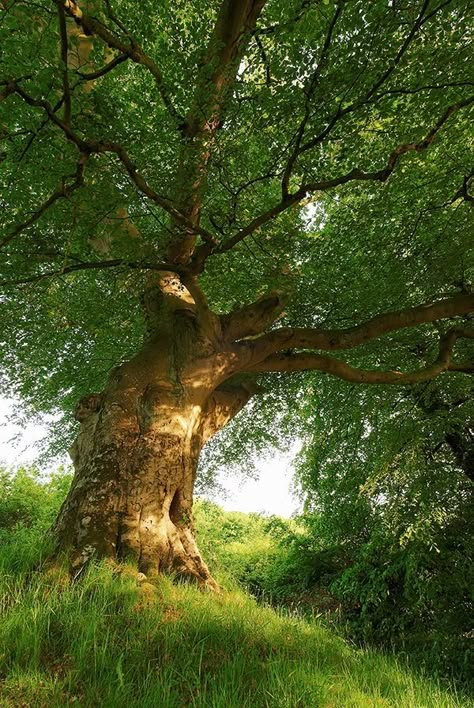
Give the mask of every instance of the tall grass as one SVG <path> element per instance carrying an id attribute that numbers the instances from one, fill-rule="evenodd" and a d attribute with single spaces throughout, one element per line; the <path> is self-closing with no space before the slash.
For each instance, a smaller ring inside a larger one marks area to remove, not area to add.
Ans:
<path id="1" fill-rule="evenodd" d="M 224 590 L 221 595 L 203 593 L 191 586 L 174 584 L 169 577 L 139 584 L 133 568 L 105 562 L 91 566 L 75 584 L 61 568 L 41 569 L 40 562 L 48 552 L 47 529 L 63 496 L 64 474 L 42 486 L 35 474 L 22 471 L 14 476 L 0 473 L 0 708 L 62 708 L 69 705 L 87 708 L 284 708 L 401 706 L 405 708 L 474 706 L 474 702 L 410 671 L 408 667 L 385 655 L 352 647 L 314 619 L 304 620 L 287 608 L 276 610 L 258 603 L 237 586 L 233 577 L 243 577 L 258 584 L 266 569 L 258 566 L 271 551 L 268 538 L 259 531 L 263 521 L 251 515 L 228 514 L 210 505 L 198 505 L 197 514 L 206 553 Z M 224 537 L 227 547 L 217 548 Z"/>
<path id="2" fill-rule="evenodd" d="M 103 563 L 91 567 L 77 583 L 71 584 L 63 572 L 3 573 L 0 582 L 0 705 L 4 708 L 23 706 L 53 708 L 73 705 L 91 707 L 180 708 L 187 705 L 205 708 L 352 706 L 452 707 L 474 705 L 466 699 L 442 689 L 435 683 L 414 675 L 394 660 L 376 653 L 354 649 L 316 623 L 283 616 L 269 607 L 262 607 L 240 591 L 229 586 L 220 596 L 203 593 L 191 586 L 175 585 L 165 577 L 154 583 L 138 583 L 132 568 Z"/>

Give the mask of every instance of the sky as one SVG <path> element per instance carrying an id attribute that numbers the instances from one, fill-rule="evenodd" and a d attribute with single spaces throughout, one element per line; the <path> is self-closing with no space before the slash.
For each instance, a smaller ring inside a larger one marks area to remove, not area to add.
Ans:
<path id="1" fill-rule="evenodd" d="M 298 510 L 301 504 L 292 496 L 291 488 L 293 473 L 292 462 L 298 451 L 297 444 L 285 454 L 275 454 L 258 462 L 259 478 L 255 480 L 239 479 L 234 476 L 227 476 L 224 470 L 217 481 L 225 491 L 225 496 L 213 495 L 212 499 L 227 510 L 249 512 L 260 512 L 288 517 Z M 36 445 L 47 432 L 41 426 L 13 424 L 9 419 L 15 407 L 14 401 L 0 398 L 0 464 L 13 467 L 23 465 L 34 464 L 38 452 Z"/>

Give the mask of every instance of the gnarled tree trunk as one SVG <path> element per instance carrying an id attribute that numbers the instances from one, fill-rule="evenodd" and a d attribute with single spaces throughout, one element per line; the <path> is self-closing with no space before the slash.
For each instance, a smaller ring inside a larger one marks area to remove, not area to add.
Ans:
<path id="1" fill-rule="evenodd" d="M 251 396 L 251 388 L 241 384 L 223 384 L 232 374 L 233 352 L 223 345 L 221 321 L 207 307 L 200 297 L 194 297 L 175 275 L 161 274 L 159 283 L 148 289 L 143 299 L 148 321 L 148 334 L 144 346 L 136 356 L 112 371 L 103 392 L 86 396 L 78 405 L 75 414 L 82 426 L 71 450 L 76 473 L 70 491 L 62 507 L 54 528 L 59 548 L 70 555 L 73 569 L 77 571 L 93 557 L 133 558 L 145 574 L 170 571 L 195 578 L 202 586 L 217 587 L 196 546 L 192 514 L 193 491 L 199 454 L 204 443 L 239 411 Z M 196 285 L 193 293 L 201 295 Z"/>
<path id="2" fill-rule="evenodd" d="M 246 403 L 257 389 L 251 378 L 260 372 L 318 370 L 358 383 L 410 384 L 430 379 L 444 371 L 472 370 L 452 361 L 452 351 L 458 337 L 474 338 L 473 330 L 451 329 L 441 336 L 438 358 L 421 370 L 409 373 L 357 369 L 334 357 L 310 350 L 349 349 L 384 333 L 472 310 L 472 296 L 457 296 L 429 304 L 376 316 L 361 325 L 344 330 L 278 328 L 268 331 L 282 313 L 285 297 L 278 291 L 269 292 L 251 304 L 219 317 L 210 310 L 194 276 L 182 267 L 181 274 L 162 272 L 144 294 L 143 303 L 147 318 L 147 336 L 141 349 L 135 356 L 112 371 L 103 392 L 84 397 L 75 412 L 82 426 L 71 451 L 76 474 L 54 528 L 58 548 L 70 555 L 73 568 L 78 572 L 91 557 L 135 558 L 139 569 L 149 575 L 166 569 L 195 578 L 202 586 L 217 587 L 195 543 L 192 512 L 193 490 L 198 459 L 203 443 L 224 426 Z"/>

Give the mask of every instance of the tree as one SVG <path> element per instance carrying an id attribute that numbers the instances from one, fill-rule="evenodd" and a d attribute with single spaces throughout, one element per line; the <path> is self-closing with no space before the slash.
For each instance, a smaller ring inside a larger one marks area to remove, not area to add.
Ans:
<path id="1" fill-rule="evenodd" d="M 474 309 L 474 298 L 467 284 L 468 268 L 457 274 L 467 241 L 468 208 L 471 203 L 467 116 L 474 99 L 467 71 L 469 52 L 464 31 L 469 4 L 462 2 L 381 3 L 262 0 L 146 3 L 58 0 L 2 1 L 1 76 L 2 124 L 2 299 L 4 380 L 37 410 L 53 410 L 93 387 L 101 392 L 83 395 L 74 413 L 81 426 L 71 451 L 75 467 L 74 482 L 54 528 L 59 549 L 69 554 L 76 570 L 92 556 L 134 557 L 143 572 L 172 569 L 215 587 L 194 540 L 192 513 L 193 488 L 200 449 L 261 390 L 260 374 L 321 371 L 354 383 L 412 385 L 446 372 L 473 372 L 467 348 L 473 333 L 464 320 Z M 379 285 L 377 296 L 361 312 L 350 305 L 358 284 L 342 296 L 342 311 L 335 300 L 343 288 L 317 288 L 324 270 L 344 272 L 343 262 L 322 262 L 331 228 L 334 202 L 357 211 L 362 231 L 348 240 L 349 259 L 362 259 L 376 224 L 392 237 L 379 256 L 396 244 L 396 221 L 410 202 L 418 217 L 410 242 L 419 246 L 434 214 L 457 224 L 455 239 L 443 238 L 443 276 L 433 274 L 417 284 L 371 276 Z M 383 367 L 407 332 L 423 341 L 432 359 L 408 372 Z M 333 354 L 347 350 L 350 362 Z"/>

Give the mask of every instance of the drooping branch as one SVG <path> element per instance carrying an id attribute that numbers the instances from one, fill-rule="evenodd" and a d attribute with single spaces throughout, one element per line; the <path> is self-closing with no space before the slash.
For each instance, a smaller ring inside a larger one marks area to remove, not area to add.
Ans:
<path id="1" fill-rule="evenodd" d="M 464 431 L 455 428 L 445 433 L 445 440 L 454 455 L 459 466 L 470 480 L 474 483 L 474 438 L 467 425 Z"/>
<path id="2" fill-rule="evenodd" d="M 452 362 L 452 355 L 454 346 L 458 338 L 465 338 L 474 339 L 474 330 L 464 329 L 452 329 L 441 337 L 438 355 L 435 361 L 423 368 L 413 372 L 405 373 L 397 371 L 389 371 L 367 370 L 354 367 L 334 357 L 310 352 L 292 352 L 275 354 L 252 366 L 248 367 L 247 371 L 262 372 L 290 372 L 316 370 L 333 375 L 344 380 L 355 383 L 370 384 L 389 384 L 406 385 L 420 383 L 431 379 L 446 371 L 463 371 L 467 373 L 472 371 L 471 364 L 466 368 Z"/>
<path id="3" fill-rule="evenodd" d="M 13 231 L 0 241 L 0 249 L 4 247 L 14 239 L 18 235 L 41 218 L 55 202 L 62 198 L 69 198 L 73 192 L 83 185 L 85 165 L 88 158 L 88 154 L 81 154 L 77 164 L 76 172 L 71 175 L 65 175 L 62 179 L 60 185 L 40 207 L 26 220 L 16 226 Z M 74 178 L 72 183 L 68 184 L 67 181 L 72 178 Z"/>
<path id="4" fill-rule="evenodd" d="M 85 73 L 78 71 L 76 72 L 82 81 L 91 81 L 95 80 L 104 76 L 111 71 L 117 66 L 129 59 L 128 55 L 123 53 L 118 55 L 100 69 L 93 72 Z"/>
<path id="5" fill-rule="evenodd" d="M 190 229 L 194 233 L 198 234 L 207 242 L 213 245 L 217 243 L 213 234 L 196 224 L 192 224 L 187 217 L 179 211 L 171 200 L 158 194 L 149 184 L 138 170 L 127 151 L 120 145 L 114 142 L 81 137 L 70 126 L 60 119 L 52 105 L 44 100 L 34 98 L 24 90 L 17 81 L 11 81 L 6 84 L 6 95 L 17 94 L 29 105 L 43 109 L 50 121 L 62 130 L 66 138 L 75 145 L 85 155 L 108 153 L 112 153 L 116 155 L 137 189 L 170 214 L 175 221 Z"/>
<path id="6" fill-rule="evenodd" d="M 452 415 L 455 410 L 465 405 L 472 397 L 472 385 L 470 389 L 455 397 L 445 396 L 442 389 L 432 389 L 428 398 L 423 395 L 424 389 L 420 395 L 416 395 L 416 389 L 409 395 L 414 401 L 416 406 L 428 417 L 442 416 L 444 420 L 442 427 L 444 440 L 440 441 L 433 450 L 434 454 L 445 444 L 449 447 L 462 471 L 474 483 L 474 421 L 465 416 Z M 465 373 L 474 373 L 474 361 L 469 368 L 464 369 Z M 451 365 L 449 370 L 463 370 L 455 368 Z"/>
<path id="7" fill-rule="evenodd" d="M 245 344 L 251 358 L 249 365 L 257 365 L 271 355 L 282 350 L 293 349 L 313 349 L 334 350 L 351 349 L 388 333 L 443 319 L 469 314 L 474 311 L 474 295 L 468 294 L 461 294 L 415 307 L 379 314 L 363 323 L 346 329 L 327 330 L 314 328 L 279 328 Z"/>
<path id="8" fill-rule="evenodd" d="M 149 263 L 137 261 L 129 261 L 122 259 L 113 259 L 104 261 L 81 262 L 66 266 L 59 269 L 38 273 L 29 277 L 16 280 L 11 280 L 0 282 L 0 287 L 12 287 L 34 283 L 51 278 L 65 276 L 83 270 L 101 270 L 115 268 L 127 268 L 136 270 L 163 271 L 169 271 L 180 272 L 180 268 L 174 264 L 162 263 Z"/>
<path id="9" fill-rule="evenodd" d="M 284 294 L 280 291 L 273 290 L 265 294 L 252 304 L 246 305 L 228 314 L 222 315 L 220 318 L 224 340 L 230 342 L 260 334 L 270 327 L 276 320 L 283 310 L 285 301 Z"/>

